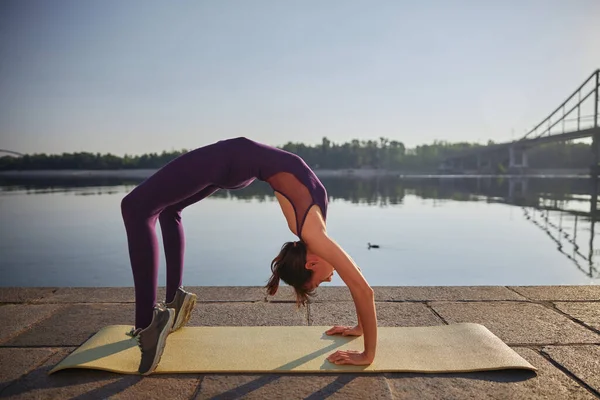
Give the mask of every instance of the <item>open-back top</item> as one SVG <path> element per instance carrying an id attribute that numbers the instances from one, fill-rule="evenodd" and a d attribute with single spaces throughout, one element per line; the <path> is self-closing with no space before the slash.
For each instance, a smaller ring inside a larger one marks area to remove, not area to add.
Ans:
<path id="1" fill-rule="evenodd" d="M 297 237 L 302 238 L 301 233 L 308 212 L 313 205 L 317 205 L 320 209 L 322 216 L 326 221 L 328 201 L 326 190 L 318 178 L 302 158 L 290 152 L 242 137 L 220 141 L 213 145 L 213 150 L 222 154 L 222 160 L 228 167 L 223 169 L 215 178 L 215 184 L 224 189 L 239 189 L 248 186 L 256 179 L 268 182 L 275 192 L 279 193 L 289 200 L 295 212 Z"/>

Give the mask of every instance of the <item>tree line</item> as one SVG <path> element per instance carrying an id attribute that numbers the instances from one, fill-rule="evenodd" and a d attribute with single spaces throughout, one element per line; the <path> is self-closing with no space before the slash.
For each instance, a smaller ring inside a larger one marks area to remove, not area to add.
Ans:
<path id="1" fill-rule="evenodd" d="M 548 205 L 548 200 L 556 201 L 556 207 L 568 206 L 567 202 L 575 197 L 582 198 L 596 192 L 597 180 L 561 178 L 527 178 L 527 190 L 510 196 L 511 179 L 502 177 L 460 178 L 421 178 L 417 177 L 405 178 L 386 176 L 373 179 L 342 179 L 326 177 L 320 178 L 327 189 L 329 201 L 343 200 L 356 204 L 366 204 L 382 206 L 402 204 L 408 194 L 424 199 L 434 200 L 475 201 L 496 201 L 500 199 L 524 206 L 538 206 L 542 197 Z M 24 191 L 37 194 L 41 193 L 66 191 L 78 195 L 97 195 L 126 193 L 143 181 L 143 178 L 94 177 L 61 178 L 43 177 L 24 178 L 7 176 L 0 176 L 0 184 L 4 191 Z M 225 199 L 265 202 L 275 201 L 273 190 L 266 182 L 256 181 L 246 188 L 238 190 L 219 190 L 210 196 Z M 588 210 L 589 202 L 587 202 L 582 210 Z"/>
<path id="2" fill-rule="evenodd" d="M 361 140 L 355 139 L 345 143 L 337 144 L 324 137 L 320 144 L 312 145 L 290 142 L 278 147 L 296 154 L 304 159 L 314 169 L 348 169 L 375 168 L 391 170 L 432 171 L 436 169 L 444 157 L 466 150 L 486 146 L 478 143 L 437 141 L 407 149 L 402 142 L 382 137 L 378 140 Z M 107 170 L 130 169 L 158 169 L 188 150 L 184 149 L 179 151 L 123 156 L 86 152 L 55 154 L 28 154 L 21 157 L 5 156 L 0 158 L 0 170 Z M 553 143 L 529 149 L 528 155 L 530 168 L 588 168 L 592 162 L 591 145 L 584 143 Z M 491 145 L 495 142 L 489 141 L 487 145 Z"/>

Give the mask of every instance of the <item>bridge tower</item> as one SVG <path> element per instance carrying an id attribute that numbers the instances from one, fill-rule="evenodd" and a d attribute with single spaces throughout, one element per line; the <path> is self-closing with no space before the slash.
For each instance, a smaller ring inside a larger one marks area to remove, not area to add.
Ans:
<path id="1" fill-rule="evenodd" d="M 508 197 L 509 201 L 514 201 L 518 198 L 526 197 L 528 190 L 528 184 L 529 180 L 525 177 L 513 177 L 508 180 Z"/>
<path id="2" fill-rule="evenodd" d="M 522 147 L 510 146 L 509 149 L 509 169 L 512 170 L 518 169 L 521 170 L 528 168 L 528 159 L 526 149 Z"/>
<path id="3" fill-rule="evenodd" d="M 599 165 L 600 148 L 599 150 L 600 142 L 600 137 L 599 114 L 599 101 L 600 79 L 600 69 L 595 72 L 595 83 L 594 106 L 594 132 L 592 138 L 592 142 L 593 164 L 591 167 L 591 174 L 594 176 L 598 176 L 599 172 Z"/>

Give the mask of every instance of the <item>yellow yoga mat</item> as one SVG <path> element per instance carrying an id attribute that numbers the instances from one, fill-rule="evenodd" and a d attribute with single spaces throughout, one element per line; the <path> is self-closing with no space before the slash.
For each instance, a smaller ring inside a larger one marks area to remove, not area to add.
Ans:
<path id="1" fill-rule="evenodd" d="M 430 373 L 463 372 L 506 369 L 520 369 L 537 370 L 481 324 L 462 323 L 443 326 L 411 327 L 378 327 L 377 353 L 374 362 L 368 366 L 354 366 L 336 365 L 325 360 L 328 355 L 340 349 L 363 350 L 363 337 L 327 336 L 324 332 L 331 327 L 323 326 L 206 327 L 185 327 L 169 335 L 161 361 L 154 373 L 291 373 L 394 372 L 417 372 Z M 135 339 L 125 336 L 131 326 L 113 325 L 102 329 L 52 369 L 50 373 L 69 368 L 82 368 L 103 370 L 127 374 L 137 374 L 141 354 Z"/>

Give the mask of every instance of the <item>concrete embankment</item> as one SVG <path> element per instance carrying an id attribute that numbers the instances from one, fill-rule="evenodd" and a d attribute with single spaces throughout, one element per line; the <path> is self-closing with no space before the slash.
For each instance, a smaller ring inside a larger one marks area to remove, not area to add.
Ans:
<path id="1" fill-rule="evenodd" d="M 67 370 L 48 376 L 47 371 L 105 325 L 132 323 L 134 308 L 134 288 L 0 288 L 0 398 L 116 398 L 197 399 L 214 398 L 409 399 L 473 398 L 500 399 L 600 399 L 600 286 L 565 286 L 531 287 L 480 286 L 476 287 L 375 287 L 375 292 L 379 326 L 428 326 L 467 322 L 481 323 L 538 369 L 538 374 L 526 371 L 498 371 L 452 374 L 385 373 L 377 374 L 174 374 L 143 377 L 88 370 Z M 296 309 L 290 288 L 286 286 L 273 298 L 266 298 L 263 289 L 256 287 L 186 287 L 198 295 L 199 301 L 189 324 L 197 326 L 316 325 L 356 324 L 355 310 L 349 290 L 344 287 L 323 287 L 307 308 Z M 161 289 L 159 299 L 165 296 Z"/>

